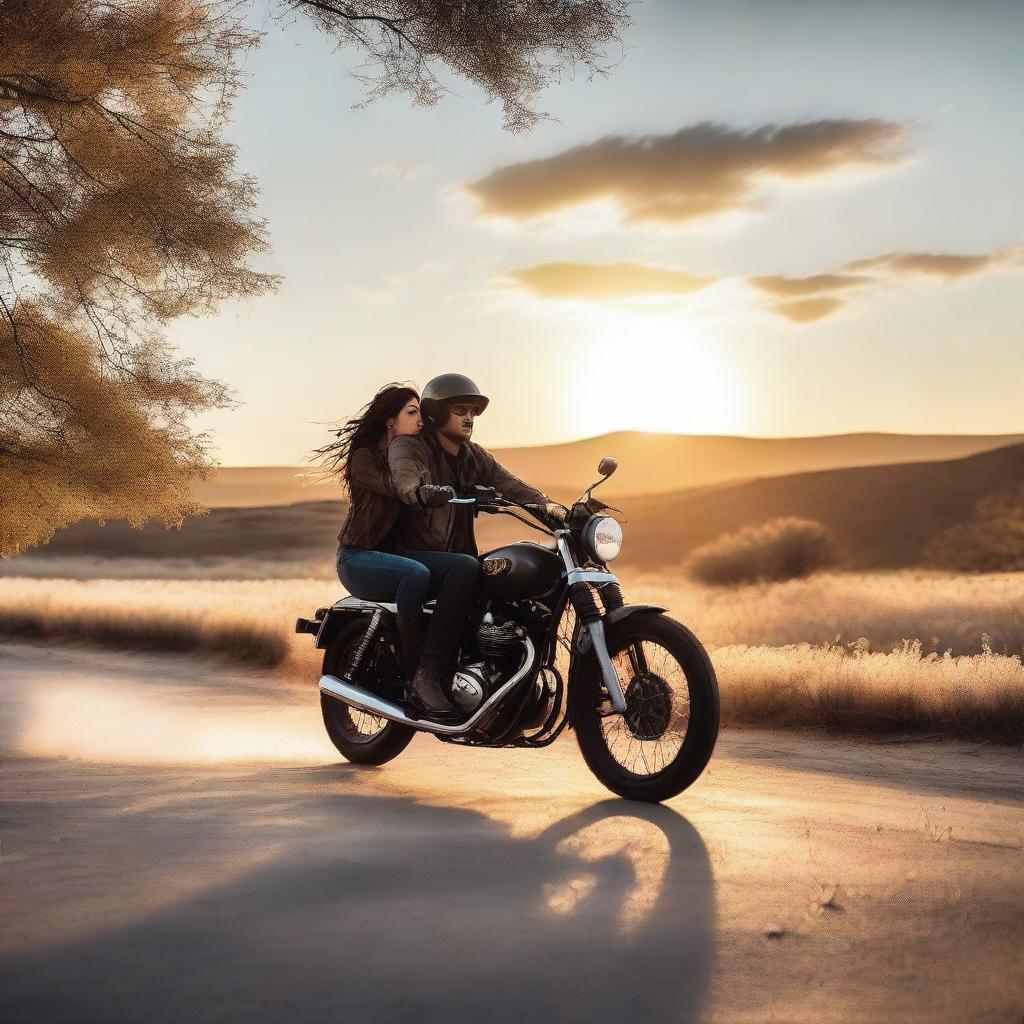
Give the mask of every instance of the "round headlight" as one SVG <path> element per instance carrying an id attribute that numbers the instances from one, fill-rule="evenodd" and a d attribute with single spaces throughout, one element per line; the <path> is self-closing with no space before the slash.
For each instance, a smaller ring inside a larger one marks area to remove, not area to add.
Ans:
<path id="1" fill-rule="evenodd" d="M 607 516 L 593 515 L 584 527 L 583 538 L 584 544 L 587 550 L 593 558 L 602 563 L 610 562 L 620 554 L 623 537 L 621 525 L 613 518 Z"/>

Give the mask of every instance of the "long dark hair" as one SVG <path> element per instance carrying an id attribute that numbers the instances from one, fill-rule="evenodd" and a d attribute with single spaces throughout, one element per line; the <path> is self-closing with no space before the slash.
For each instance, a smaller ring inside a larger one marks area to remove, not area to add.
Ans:
<path id="1" fill-rule="evenodd" d="M 397 415 L 410 400 L 419 398 L 418 392 L 412 387 L 396 383 L 391 383 L 381 388 L 369 403 L 354 416 L 335 429 L 336 440 L 314 451 L 313 457 L 326 475 L 339 475 L 348 489 L 351 483 L 349 459 L 352 453 L 359 448 L 377 445 L 387 432 L 386 420 Z"/>

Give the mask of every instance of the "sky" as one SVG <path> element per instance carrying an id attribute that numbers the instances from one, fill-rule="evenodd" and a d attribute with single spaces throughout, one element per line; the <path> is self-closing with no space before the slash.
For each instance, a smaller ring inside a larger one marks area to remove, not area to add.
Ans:
<path id="1" fill-rule="evenodd" d="M 922 433 L 1019 433 L 1024 425 L 1024 3 L 761 1 L 686 2 L 640 2 L 604 77 L 566 74 L 537 99 L 549 118 L 527 133 L 504 132 L 501 107 L 466 82 L 446 78 L 453 92 L 432 108 L 416 107 L 400 93 L 364 106 L 359 52 L 335 49 L 299 18 L 280 23 L 256 11 L 266 39 L 246 62 L 247 81 L 229 130 L 241 170 L 257 177 L 274 250 L 260 265 L 284 277 L 278 292 L 173 325 L 169 336 L 202 372 L 230 385 L 238 404 L 202 420 L 224 465 L 298 465 L 329 436 L 328 425 L 355 413 L 381 385 L 397 379 L 421 386 L 438 372 L 465 372 L 492 398 L 474 436 L 487 447 L 552 443 L 622 429 L 776 437 L 875 431 Z"/>

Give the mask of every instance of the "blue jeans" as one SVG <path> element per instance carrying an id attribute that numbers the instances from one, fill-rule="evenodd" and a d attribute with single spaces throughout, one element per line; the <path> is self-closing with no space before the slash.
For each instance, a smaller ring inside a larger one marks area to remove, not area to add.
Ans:
<path id="1" fill-rule="evenodd" d="M 479 571 L 479 561 L 472 556 L 460 553 L 432 551 L 417 551 L 404 556 L 376 550 L 342 547 L 338 551 L 337 569 L 340 581 L 353 596 L 366 600 L 396 602 L 399 616 L 418 616 L 423 603 L 431 596 L 438 598 L 432 620 L 440 620 L 460 626 Z"/>

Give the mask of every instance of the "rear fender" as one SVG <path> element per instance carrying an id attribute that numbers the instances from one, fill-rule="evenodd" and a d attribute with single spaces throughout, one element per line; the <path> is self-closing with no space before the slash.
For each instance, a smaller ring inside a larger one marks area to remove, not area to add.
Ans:
<path id="1" fill-rule="evenodd" d="M 397 614 L 397 607 L 391 603 L 366 601 L 348 596 L 326 610 L 318 610 L 317 617 L 319 624 L 318 629 L 309 628 L 302 630 L 297 625 L 297 632 L 315 632 L 316 637 L 315 648 L 326 649 L 337 634 L 350 622 L 360 617 L 371 615 L 378 611 L 383 612 L 387 619 Z M 309 627 L 315 627 L 318 621 L 314 620 L 309 623 Z"/>
<path id="2" fill-rule="evenodd" d="M 347 624 L 355 619 L 371 614 L 372 612 L 349 609 L 328 609 L 322 621 L 316 636 L 315 649 L 326 649 L 334 638 L 342 629 Z"/>

